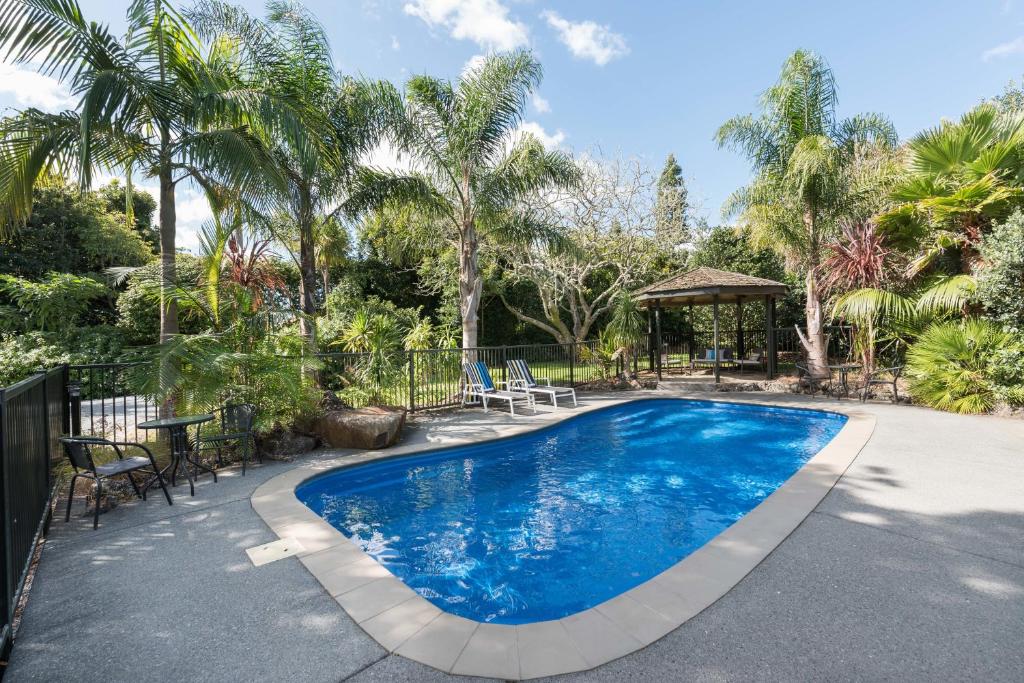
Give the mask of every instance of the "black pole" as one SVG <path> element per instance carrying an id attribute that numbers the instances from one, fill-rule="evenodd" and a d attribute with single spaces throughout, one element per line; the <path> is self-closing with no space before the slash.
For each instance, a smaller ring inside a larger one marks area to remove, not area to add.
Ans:
<path id="1" fill-rule="evenodd" d="M 737 358 L 741 359 L 745 357 L 746 352 L 743 334 L 743 307 L 742 296 L 737 297 L 736 308 L 736 314 L 737 322 L 736 333 L 737 339 L 736 348 Z"/>
<path id="2" fill-rule="evenodd" d="M 648 371 L 652 371 L 655 369 L 654 348 L 655 340 L 653 326 L 653 318 L 654 314 L 651 306 L 647 305 L 647 318 L 648 326 L 647 335 L 648 357 L 649 361 L 648 366 Z"/>
<path id="3" fill-rule="evenodd" d="M 655 351 L 656 366 L 657 378 L 659 382 L 662 380 L 662 359 L 661 361 L 662 343 L 661 314 L 661 302 L 657 299 L 655 311 L 655 340 L 656 344 Z"/>
<path id="4" fill-rule="evenodd" d="M 718 297 L 716 294 L 713 299 L 713 335 L 714 357 L 714 368 L 715 384 L 720 383 L 720 360 L 719 337 L 719 304 Z"/>
<path id="5" fill-rule="evenodd" d="M 766 371 L 767 379 L 774 379 L 777 367 L 777 342 L 775 334 L 775 299 L 771 296 L 765 296 L 766 322 Z"/>

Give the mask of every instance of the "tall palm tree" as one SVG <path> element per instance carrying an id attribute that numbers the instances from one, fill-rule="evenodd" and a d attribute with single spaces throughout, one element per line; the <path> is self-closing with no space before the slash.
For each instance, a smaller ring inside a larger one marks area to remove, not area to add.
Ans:
<path id="1" fill-rule="evenodd" d="M 239 87 L 230 45 L 218 42 L 206 50 L 184 17 L 163 0 L 133 0 L 127 11 L 127 32 L 119 39 L 105 26 L 85 19 L 76 0 L 0 0 L 0 51 L 12 64 L 39 63 L 39 72 L 57 78 L 80 100 L 76 110 L 53 114 L 30 108 L 0 122 L 0 210 L 7 233 L 23 223 L 31 210 L 32 185 L 49 173 L 75 174 L 83 188 L 88 188 L 96 170 L 123 173 L 130 177 L 133 171 L 158 179 L 162 289 L 161 298 L 160 338 L 164 341 L 178 332 L 177 307 L 173 294 L 176 278 L 176 189 L 182 181 L 198 183 L 216 205 L 220 197 L 241 192 L 257 203 L 267 182 L 277 181 L 267 150 L 251 126 L 296 128 L 291 112 L 260 91 Z"/>
<path id="2" fill-rule="evenodd" d="M 318 283 L 317 238 L 340 213 L 341 203 L 360 159 L 376 145 L 379 127 L 370 104 L 370 85 L 341 77 L 335 69 L 326 30 L 310 12 L 298 4 L 281 0 L 268 2 L 266 19 L 254 18 L 240 8 L 215 0 L 201 3 L 189 15 L 201 35 L 234 39 L 242 55 L 246 81 L 295 107 L 315 136 L 282 134 L 268 140 L 273 149 L 273 162 L 286 184 L 267 198 L 276 215 L 268 224 L 284 246 L 297 245 L 297 262 L 300 272 L 300 330 L 311 347 L 315 345 L 316 288 Z"/>
<path id="3" fill-rule="evenodd" d="M 897 136 L 891 123 L 879 114 L 864 114 L 840 121 L 836 116 L 837 93 L 832 71 L 821 57 L 799 49 L 785 61 L 778 82 L 762 94 L 760 116 L 745 115 L 728 120 L 715 134 L 719 146 L 733 148 L 749 158 L 755 175 L 751 183 L 733 194 L 726 206 L 726 215 L 738 216 L 740 229 L 745 229 L 755 244 L 772 247 L 785 257 L 790 267 L 804 274 L 806 293 L 806 334 L 799 330 L 811 373 L 825 374 L 827 364 L 822 297 L 818 283 L 818 270 L 828 241 L 851 201 L 849 178 L 860 148 L 866 145 L 895 146 Z"/>
<path id="4" fill-rule="evenodd" d="M 543 72 L 540 65 L 527 50 L 493 55 L 462 74 L 457 84 L 427 76 L 415 76 L 406 83 L 404 99 L 388 85 L 377 84 L 375 102 L 398 154 L 411 165 L 407 173 L 366 168 L 359 173 L 358 184 L 346 206 L 353 212 L 414 207 L 417 218 L 430 223 L 433 236 L 458 249 L 459 291 L 463 349 L 478 346 L 478 315 L 483 285 L 477 258 L 482 240 L 522 242 L 538 239 L 557 240 L 557 230 L 540 222 L 520 207 L 520 200 L 531 193 L 577 182 L 578 170 L 566 153 L 548 150 L 530 133 L 517 133 L 529 92 L 538 86 Z"/>

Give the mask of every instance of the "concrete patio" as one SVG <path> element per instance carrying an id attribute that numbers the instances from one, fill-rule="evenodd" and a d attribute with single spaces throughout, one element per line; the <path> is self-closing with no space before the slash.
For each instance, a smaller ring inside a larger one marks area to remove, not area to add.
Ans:
<path id="1" fill-rule="evenodd" d="M 594 670 L 558 679 L 613 681 L 632 680 L 1021 680 L 1024 676 L 1024 542 L 1024 421 L 987 417 L 959 417 L 913 407 L 869 404 L 863 408 L 878 416 L 874 435 L 837 485 L 787 540 L 722 599 L 651 646 Z M 244 549 L 277 539 L 252 508 L 248 496 L 262 483 L 296 465 L 270 462 L 241 476 L 238 470 L 225 471 L 217 485 L 205 475 L 192 498 L 179 485 L 172 508 L 155 495 L 148 502 L 126 504 L 103 516 L 96 532 L 77 506 L 70 524 L 54 519 L 7 671 L 11 681 L 72 679 L 236 681 L 267 680 L 325 681 L 462 680 L 387 653 L 353 623 L 295 556 L 253 568 Z M 417 421 L 404 441 L 439 444 L 451 438 L 487 438 L 511 422 L 534 426 L 551 420 L 547 415 L 512 418 L 505 413 L 472 410 Z M 834 401 L 786 395 L 687 395 L 721 400 L 772 399 L 781 404 L 827 407 Z M 306 455 L 306 460 L 338 457 L 338 450 Z M 581 396 L 587 404 L 602 400 L 594 395 Z"/>

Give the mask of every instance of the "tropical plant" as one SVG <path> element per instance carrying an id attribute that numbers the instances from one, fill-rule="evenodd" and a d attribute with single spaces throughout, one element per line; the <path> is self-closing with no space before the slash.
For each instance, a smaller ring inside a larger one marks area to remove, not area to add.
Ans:
<path id="1" fill-rule="evenodd" d="M 490 55 L 480 64 L 464 71 L 457 84 L 426 76 L 415 76 L 407 82 L 404 99 L 387 84 L 375 84 L 374 106 L 383 120 L 395 149 L 410 165 L 408 173 L 363 168 L 348 204 L 350 212 L 413 208 L 413 218 L 432 242 L 458 248 L 459 292 L 463 349 L 477 346 L 479 311 L 483 285 L 478 262 L 481 242 L 525 244 L 537 240 L 556 240 L 559 234 L 552 226 L 541 224 L 519 207 L 520 200 L 532 193 L 575 183 L 579 173 L 570 158 L 559 151 L 549 151 L 531 134 L 517 130 L 522 119 L 526 97 L 540 83 L 542 68 L 528 51 Z"/>
<path id="2" fill-rule="evenodd" d="M 1006 217 L 1019 202 L 1024 171 L 1024 120 L 1020 116 L 1001 113 L 992 105 L 984 104 L 966 113 L 958 122 L 944 122 L 941 126 L 920 133 L 908 143 L 908 175 L 894 188 L 893 197 L 899 204 L 878 217 L 879 224 L 899 246 L 910 247 L 919 253 L 911 265 L 910 274 L 922 273 L 941 256 L 951 251 L 958 254 L 961 274 L 971 274 L 977 262 L 977 250 L 983 235 L 993 223 Z"/>
<path id="3" fill-rule="evenodd" d="M 907 354 L 907 373 L 912 397 L 923 404 L 942 410 L 959 413 L 980 413 L 989 411 L 996 405 L 997 391 L 993 378 L 997 353 L 1011 345 L 1012 336 L 992 323 L 978 318 L 963 321 L 938 323 L 929 327 L 911 347 Z"/>
<path id="4" fill-rule="evenodd" d="M 202 2 L 189 16 L 201 34 L 217 40 L 231 39 L 237 43 L 244 66 L 243 81 L 290 104 L 301 113 L 303 123 L 316 135 L 289 135 L 270 137 L 273 165 L 286 184 L 268 198 L 276 215 L 267 224 L 282 244 L 292 249 L 299 271 L 300 330 L 311 346 L 315 345 L 316 292 L 319 269 L 326 297 L 328 285 L 326 270 L 336 258 L 340 235 L 337 219 L 345 193 L 359 161 L 376 146 L 378 129 L 368 93 L 372 85 L 340 77 L 335 68 L 326 31 L 316 18 L 300 4 L 273 0 L 268 3 L 266 20 L 251 17 L 242 9 L 220 1 Z"/>
<path id="5" fill-rule="evenodd" d="M 193 181 L 206 190 L 213 201 L 240 193 L 258 205 L 268 184 L 282 185 L 263 143 L 253 132 L 253 125 L 283 133 L 302 131 L 292 109 L 262 91 L 239 85 L 232 45 L 227 40 L 214 43 L 206 53 L 190 25 L 164 0 L 133 0 L 127 11 L 127 32 L 119 40 L 104 23 L 86 21 L 76 0 L 3 0 L 0 5 L 0 47 L 11 64 L 39 64 L 39 73 L 56 78 L 79 98 L 78 110 L 52 114 L 30 108 L 0 122 L 0 208 L 4 232 L 25 222 L 30 210 L 33 185 L 50 173 L 72 173 L 86 189 L 98 170 L 123 172 L 130 178 L 135 171 L 158 180 L 162 281 L 176 282 L 176 190 L 180 183 Z M 178 332 L 176 303 L 169 288 L 162 295 L 160 333 L 163 340 Z"/>
<path id="6" fill-rule="evenodd" d="M 398 321 L 394 316 L 384 313 L 372 313 L 364 309 L 357 312 L 346 329 L 343 339 L 346 351 L 359 353 L 354 372 L 358 384 L 347 391 L 349 397 L 371 403 L 387 402 L 391 397 L 391 390 L 403 380 L 407 356 L 403 349 L 403 335 Z"/>
<path id="7" fill-rule="evenodd" d="M 13 303 L 13 310 L 4 311 L 8 329 L 53 331 L 67 329 L 77 325 L 95 299 L 108 295 L 111 291 L 103 283 L 89 277 L 54 272 L 48 274 L 40 283 L 0 273 L 0 293 Z"/>
<path id="8" fill-rule="evenodd" d="M 823 58 L 801 49 L 786 59 L 778 82 L 761 95 L 761 116 L 738 116 L 726 122 L 715 135 L 719 145 L 740 151 L 749 159 L 756 174 L 752 182 L 729 197 L 724 214 L 738 217 L 739 227 L 747 232 L 756 246 L 772 247 L 785 257 L 789 266 L 804 275 L 806 295 L 806 333 L 798 329 L 812 372 L 825 374 L 827 361 L 822 300 L 818 278 L 825 247 L 851 201 L 851 173 L 863 148 L 872 146 L 893 147 L 897 136 L 891 123 L 879 114 L 863 114 L 839 121 L 835 113 L 837 97 L 833 73 Z"/>
<path id="9" fill-rule="evenodd" d="M 647 321 L 641 307 L 635 299 L 624 291 L 617 298 L 612 311 L 612 315 L 606 330 L 612 337 L 617 345 L 623 349 L 624 367 L 628 369 L 632 356 L 638 353 L 639 346 L 645 337 L 647 326 Z"/>
<path id="10" fill-rule="evenodd" d="M 581 360 L 586 363 L 590 363 L 597 366 L 602 379 L 609 380 L 614 377 L 617 361 L 623 356 L 624 350 L 614 334 L 607 329 L 601 331 L 596 342 L 592 345 L 583 345 L 579 351 Z"/>

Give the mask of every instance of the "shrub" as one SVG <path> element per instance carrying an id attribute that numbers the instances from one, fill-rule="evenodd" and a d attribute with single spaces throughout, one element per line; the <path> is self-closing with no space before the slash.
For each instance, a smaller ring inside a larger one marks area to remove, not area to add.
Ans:
<path id="1" fill-rule="evenodd" d="M 930 326 L 910 348 L 907 354 L 907 370 L 910 392 L 914 399 L 931 407 L 957 413 L 980 413 L 990 411 L 997 403 L 1000 397 L 998 361 L 1000 355 L 1015 347 L 1012 335 L 991 322 L 983 319 L 970 319 L 965 321 L 937 323 Z"/>
<path id="2" fill-rule="evenodd" d="M 1002 223 L 995 226 L 991 233 L 985 235 L 980 246 L 982 263 L 977 272 L 978 280 L 977 294 L 985 309 L 988 317 L 1013 330 L 1024 331 L 1024 213 L 1018 210 Z"/>
<path id="3" fill-rule="evenodd" d="M 51 333 L 35 331 L 20 334 L 0 336 L 0 386 L 5 386 L 21 380 L 38 370 L 51 368 L 63 364 L 79 364 L 113 362 L 119 359 L 123 351 L 123 338 L 119 331 L 109 326 L 96 326 L 73 330 L 63 333 Z M 89 386 L 83 388 L 85 395 L 89 395 Z M 90 376 L 82 378 L 88 383 Z"/>

